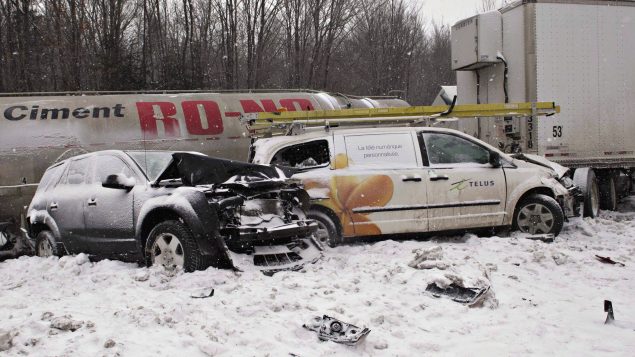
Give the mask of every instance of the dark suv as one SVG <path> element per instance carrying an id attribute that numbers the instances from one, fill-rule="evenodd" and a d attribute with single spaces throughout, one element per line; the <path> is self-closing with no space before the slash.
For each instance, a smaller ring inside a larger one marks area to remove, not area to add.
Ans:
<path id="1" fill-rule="evenodd" d="M 313 237 L 317 224 L 305 218 L 309 195 L 276 168 L 213 158 L 197 153 L 144 151 L 100 151 L 71 158 L 51 166 L 45 173 L 28 210 L 29 235 L 36 238 L 36 254 L 40 256 L 87 253 L 98 258 L 106 258 L 182 267 L 186 272 L 209 267 L 245 269 L 250 266 L 266 272 L 298 268 L 306 262 L 314 261 L 321 256 L 320 247 Z"/>

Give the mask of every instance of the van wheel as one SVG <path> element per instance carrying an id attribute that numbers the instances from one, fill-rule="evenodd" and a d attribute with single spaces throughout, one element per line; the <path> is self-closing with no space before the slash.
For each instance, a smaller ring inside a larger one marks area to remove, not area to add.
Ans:
<path id="1" fill-rule="evenodd" d="M 614 211 L 617 210 L 617 206 L 618 198 L 615 180 L 614 176 L 609 174 L 605 177 L 599 180 L 599 188 L 600 208 L 606 210 Z"/>
<path id="2" fill-rule="evenodd" d="M 179 221 L 173 220 L 169 220 L 158 224 L 151 231 L 145 245 L 146 266 L 156 265 L 162 265 L 167 269 L 172 269 L 179 268 L 189 272 L 206 268 L 204 261 L 197 244 L 192 234 L 187 226 Z"/>
<path id="3" fill-rule="evenodd" d="M 514 229 L 527 233 L 534 234 L 554 234 L 556 237 L 560 232 L 564 222 L 564 215 L 562 210 L 556 200 L 548 196 L 540 194 L 534 194 L 523 199 L 516 208 L 514 215 Z"/>
<path id="4" fill-rule="evenodd" d="M 310 210 L 307 217 L 316 221 L 318 225 L 318 229 L 315 234 L 316 234 L 317 238 L 322 244 L 326 244 L 330 246 L 330 247 L 334 247 L 341 243 L 342 239 L 336 224 L 331 217 L 327 214 L 321 211 L 315 210 Z"/>
<path id="5" fill-rule="evenodd" d="M 60 257 L 64 254 L 58 249 L 57 243 L 51 231 L 45 230 L 39 233 L 36 238 L 35 252 L 36 256 L 41 257 L 48 257 L 55 256 Z"/>
<path id="6" fill-rule="evenodd" d="M 593 218 L 598 216 L 600 209 L 600 199 L 598 183 L 594 170 L 590 168 L 581 168 L 575 170 L 573 178 L 574 182 L 581 190 L 583 194 L 583 216 Z"/>

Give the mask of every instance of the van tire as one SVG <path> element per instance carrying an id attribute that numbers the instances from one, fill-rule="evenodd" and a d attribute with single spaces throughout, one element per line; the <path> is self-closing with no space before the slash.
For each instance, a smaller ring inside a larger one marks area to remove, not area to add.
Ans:
<path id="1" fill-rule="evenodd" d="M 513 220 L 513 229 L 532 234 L 552 234 L 556 237 L 562 229 L 564 222 L 564 214 L 562 209 L 556 200 L 548 196 L 540 194 L 532 194 L 522 200 L 516 207 Z"/>
<path id="2" fill-rule="evenodd" d="M 308 212 L 307 217 L 314 220 L 318 223 L 318 230 L 316 233 L 316 237 L 319 242 L 323 244 L 326 244 L 331 247 L 334 247 L 342 243 L 341 235 L 338 226 L 330 216 L 322 211 L 313 209 Z"/>

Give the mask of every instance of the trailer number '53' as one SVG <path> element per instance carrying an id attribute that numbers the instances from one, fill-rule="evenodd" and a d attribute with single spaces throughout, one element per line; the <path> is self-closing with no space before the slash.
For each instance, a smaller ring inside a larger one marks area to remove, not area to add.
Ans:
<path id="1" fill-rule="evenodd" d="M 562 126 L 553 126 L 552 133 L 553 137 L 562 137 Z"/>

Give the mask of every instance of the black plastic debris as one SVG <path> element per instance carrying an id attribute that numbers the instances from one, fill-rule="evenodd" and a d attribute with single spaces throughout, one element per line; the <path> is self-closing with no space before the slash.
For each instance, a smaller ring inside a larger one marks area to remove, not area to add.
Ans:
<path id="1" fill-rule="evenodd" d="M 534 240 L 537 241 L 541 241 L 545 243 L 553 243 L 555 238 L 556 237 L 552 234 L 544 234 L 540 235 L 535 235 L 526 237 L 526 239 Z"/>
<path id="2" fill-rule="evenodd" d="M 598 255 L 595 255 L 596 259 L 603 263 L 621 266 L 624 267 L 625 265 L 624 263 L 613 261 L 610 257 L 606 257 Z"/>
<path id="3" fill-rule="evenodd" d="M 361 329 L 357 326 L 343 322 L 330 316 L 325 315 L 321 317 L 317 316 L 309 323 L 303 325 L 304 328 L 318 333 L 318 338 L 323 341 L 330 341 L 347 345 L 355 345 L 367 335 L 368 335 L 371 330 L 365 327 Z"/>
<path id="4" fill-rule="evenodd" d="M 489 290 L 489 286 L 485 288 L 467 288 L 452 284 L 445 288 L 442 288 L 436 285 L 436 283 L 432 283 L 427 286 L 426 291 L 433 295 L 435 297 L 445 297 L 449 298 L 453 301 L 470 306 L 477 304 L 481 301 Z"/>
<path id="5" fill-rule="evenodd" d="M 197 298 L 201 299 L 213 297 L 214 293 L 214 289 L 210 289 L 212 290 L 208 292 L 206 291 L 202 291 L 196 294 L 189 296 L 192 298 Z"/>
<path id="6" fill-rule="evenodd" d="M 608 300 L 604 300 L 604 312 L 607 312 L 607 316 L 605 321 L 605 325 L 606 324 L 612 323 L 615 320 L 614 315 L 612 304 L 612 302 Z"/>

